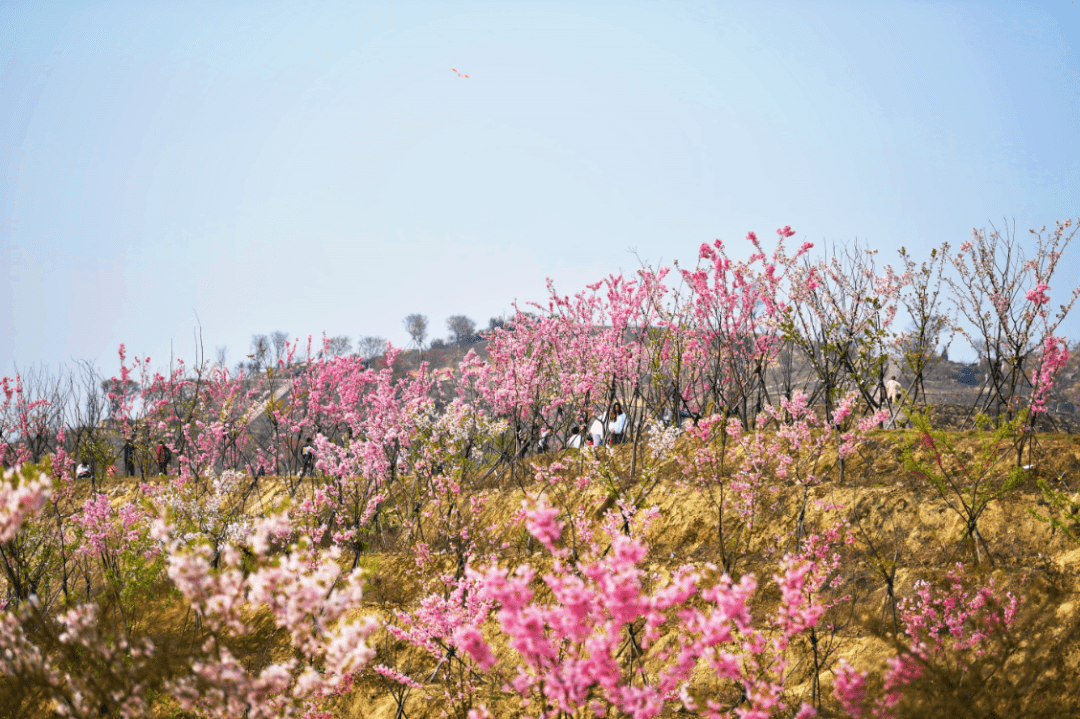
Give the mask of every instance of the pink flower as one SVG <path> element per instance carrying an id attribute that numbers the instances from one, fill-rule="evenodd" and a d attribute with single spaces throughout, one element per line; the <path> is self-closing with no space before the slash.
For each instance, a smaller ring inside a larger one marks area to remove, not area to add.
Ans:
<path id="1" fill-rule="evenodd" d="M 563 528 L 562 523 L 557 520 L 560 514 L 558 509 L 553 508 L 548 504 L 545 496 L 541 495 L 537 502 L 530 506 L 528 502 L 523 501 L 524 512 L 526 519 L 526 528 L 544 547 L 554 554 L 560 554 L 554 543 L 560 538 Z"/>
<path id="2" fill-rule="evenodd" d="M 1041 283 L 1034 288 L 1026 293 L 1026 299 L 1032 302 L 1037 306 L 1045 304 L 1050 301 L 1046 293 L 1049 288 L 1047 284 Z"/>
<path id="3" fill-rule="evenodd" d="M 3 475 L 3 482 L 0 486 L 0 542 L 9 541 L 16 536 L 24 522 L 39 511 L 51 494 L 51 483 L 47 476 L 42 473 L 35 479 L 29 480 L 22 475 L 22 468 L 7 469 Z M 18 486 L 12 486 L 16 473 L 22 478 Z"/>
<path id="4" fill-rule="evenodd" d="M 452 640 L 453 644 L 467 653 L 484 671 L 488 671 L 496 665 L 497 661 L 490 647 L 484 640 L 479 630 L 473 626 L 462 626 L 454 632 Z"/>
<path id="5" fill-rule="evenodd" d="M 834 696 L 841 704 L 846 712 L 854 719 L 859 719 L 863 716 L 866 699 L 865 674 L 857 671 L 848 664 L 846 660 L 841 660 L 836 670 L 836 677 L 833 692 Z"/>
<path id="6" fill-rule="evenodd" d="M 1035 374 L 1035 380 L 1029 403 L 1032 413 L 1038 414 L 1046 411 L 1046 401 L 1053 386 L 1058 373 L 1068 361 L 1069 355 L 1066 341 L 1062 338 L 1048 336 L 1045 340 L 1039 366 Z"/>

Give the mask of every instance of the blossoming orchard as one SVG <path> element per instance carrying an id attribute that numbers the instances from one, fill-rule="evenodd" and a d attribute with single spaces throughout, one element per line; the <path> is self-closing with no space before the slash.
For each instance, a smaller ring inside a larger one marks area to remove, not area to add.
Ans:
<path id="1" fill-rule="evenodd" d="M 376 360 L 319 354 L 309 338 L 260 371 L 233 371 L 198 357 L 165 370 L 120 346 L 116 373 L 100 377 L 87 365 L 55 381 L 5 376 L 0 406 L 1 692 L 11 716 L 403 717 L 772 717 L 1075 716 L 1080 709 L 1080 619 L 1075 610 L 1080 562 L 1080 448 L 1072 415 L 1070 342 L 1059 331 L 1079 292 L 1057 269 L 1076 227 L 1065 220 L 1028 236 L 991 231 L 917 259 L 902 250 L 894 263 L 868 247 L 834 248 L 821 260 L 809 242 L 789 250 L 790 226 L 766 242 L 747 234 L 748 255 L 719 241 L 701 246 L 695 267 L 643 267 L 526 305 L 455 361 L 391 347 Z M 976 385 L 957 402 L 933 387 L 950 341 L 977 350 Z"/>

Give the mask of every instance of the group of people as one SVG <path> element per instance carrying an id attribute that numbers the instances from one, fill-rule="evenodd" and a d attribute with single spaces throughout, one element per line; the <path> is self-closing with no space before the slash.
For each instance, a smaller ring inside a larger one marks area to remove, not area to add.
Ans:
<path id="1" fill-rule="evenodd" d="M 566 443 L 568 449 L 580 449 L 584 446 L 620 445 L 625 441 L 628 419 L 619 402 L 615 401 L 609 411 L 606 423 L 596 416 L 588 424 L 588 432 L 583 431 L 582 425 L 576 424 L 571 427 L 569 437 Z M 895 422 L 895 415 L 903 403 L 904 395 L 902 386 L 894 374 L 885 384 L 885 398 L 894 415 L 894 419 L 890 423 Z M 552 433 L 548 427 L 541 428 L 538 450 L 542 452 L 551 449 Z M 670 422 L 670 409 L 665 417 L 665 426 Z M 689 413 L 679 413 L 688 417 Z"/>
<path id="2" fill-rule="evenodd" d="M 308 475 L 314 475 L 316 467 L 315 445 L 311 437 L 306 437 L 301 452 L 301 478 Z M 154 455 L 160 475 L 166 475 L 173 458 L 173 453 L 170 447 L 164 442 L 159 442 Z M 125 470 L 128 476 L 135 476 L 135 450 L 133 445 L 129 440 L 123 447 L 122 454 Z M 84 459 L 77 464 L 75 471 L 75 479 L 94 479 L 92 464 Z M 116 473 L 111 466 L 107 474 L 112 475 Z M 261 474 L 266 473 L 260 470 Z"/>
<path id="3" fill-rule="evenodd" d="M 172 460 L 172 450 L 163 442 L 159 442 L 156 448 L 155 457 L 160 474 L 167 474 L 169 465 Z M 127 476 L 135 476 L 136 471 L 135 454 L 135 447 L 129 439 L 123 446 L 122 453 L 124 468 Z M 84 459 L 77 464 L 75 471 L 75 479 L 94 479 L 92 465 Z M 106 474 L 111 476 L 117 474 L 110 464 Z"/>
<path id="4" fill-rule="evenodd" d="M 583 430 L 583 424 L 574 424 L 570 429 L 570 433 L 565 446 L 569 449 L 573 448 L 580 449 L 584 446 L 610 446 L 622 444 L 625 440 L 627 432 L 628 419 L 619 402 L 614 402 L 608 412 L 607 423 L 603 422 L 599 417 L 595 417 L 588 423 L 587 432 Z M 541 428 L 537 451 L 544 452 L 551 449 L 552 433 L 548 427 Z"/>
<path id="5" fill-rule="evenodd" d="M 606 423 L 594 416 L 588 424 L 587 433 L 579 423 L 572 426 L 565 446 L 569 449 L 580 449 L 586 446 L 596 447 L 620 445 L 626 440 L 628 417 L 617 400 L 610 407 Z M 314 475 L 315 455 L 314 444 L 309 436 L 305 441 L 301 453 L 302 466 L 301 477 L 310 474 Z M 902 402 L 903 396 L 901 385 L 893 375 L 885 385 L 885 394 L 887 400 L 894 413 Z M 172 451 L 164 442 L 160 442 L 155 452 L 160 474 L 166 474 L 168 466 L 172 458 Z M 537 450 L 542 453 L 551 449 L 552 435 L 550 428 L 545 427 L 540 430 Z M 124 449 L 125 466 L 129 474 L 133 474 L 132 448 L 128 443 Z M 80 463 L 76 470 L 76 478 L 91 478 L 92 474 L 89 464 Z"/>

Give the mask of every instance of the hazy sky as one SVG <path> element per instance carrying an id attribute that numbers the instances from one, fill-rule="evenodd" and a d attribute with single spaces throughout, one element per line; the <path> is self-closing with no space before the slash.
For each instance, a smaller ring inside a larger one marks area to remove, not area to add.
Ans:
<path id="1" fill-rule="evenodd" d="M 198 320 L 208 355 L 227 345 L 231 365 L 247 353 L 252 333 L 381 335 L 404 346 L 403 316 L 415 311 L 429 315 L 432 337 L 446 336 L 445 317 L 465 313 L 482 325 L 520 301 L 544 299 L 546 276 L 567 293 L 641 259 L 692 262 L 699 244 L 720 237 L 741 250 L 745 233 L 792 224 L 798 241 L 866 241 L 890 260 L 900 244 L 917 251 L 967 238 L 973 226 L 1014 217 L 1020 231 L 1080 214 L 1080 15 L 1075 3 L 756 2 L 730 3 L 451 2 L 69 2 L 0 0 L 0 369 L 89 358 L 112 374 L 117 344 L 162 363 L 171 351 L 190 360 Z M 1074 263 L 1058 284 L 1080 282 Z"/>

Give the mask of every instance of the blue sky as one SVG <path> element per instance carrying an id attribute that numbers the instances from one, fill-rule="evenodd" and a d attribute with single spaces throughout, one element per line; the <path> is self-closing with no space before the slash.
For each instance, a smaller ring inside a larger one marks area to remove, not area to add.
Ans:
<path id="1" fill-rule="evenodd" d="M 231 364 L 247 353 L 252 333 L 380 335 L 405 345 L 404 315 L 428 314 L 433 337 L 446 336 L 445 317 L 464 313 L 483 325 L 518 301 L 542 300 L 547 276 L 568 293 L 638 260 L 692 263 L 698 245 L 718 237 L 741 249 L 744 233 L 792 224 L 798 241 L 867 242 L 887 261 L 902 244 L 920 254 L 943 241 L 962 242 L 973 227 L 1014 217 L 1020 231 L 1080 215 L 1080 14 L 1075 3 L 755 2 L 751 3 L 285 2 L 8 2 L 0 4 L 0 373 L 87 358 L 112 374 L 119 342 L 139 356 L 192 358 L 197 325 L 208 353 L 227 345 Z M 1057 284 L 1080 283 L 1075 262 Z M 1080 338 L 1080 316 L 1069 333 Z"/>

